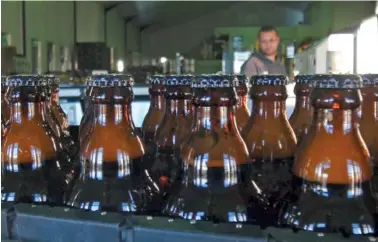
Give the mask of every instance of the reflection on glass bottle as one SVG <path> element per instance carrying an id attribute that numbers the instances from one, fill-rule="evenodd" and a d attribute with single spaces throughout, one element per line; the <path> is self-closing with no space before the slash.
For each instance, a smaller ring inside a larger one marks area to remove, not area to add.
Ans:
<path id="1" fill-rule="evenodd" d="M 293 169 L 292 192 L 287 198 L 289 202 L 280 215 L 280 224 L 292 226 L 294 228 L 310 231 L 328 233 L 340 233 L 344 236 L 374 234 L 374 223 L 373 214 L 376 208 L 376 203 L 371 191 L 372 168 L 368 151 L 362 139 L 358 128 L 356 110 L 361 105 L 361 94 L 359 88 L 363 87 L 360 76 L 350 75 L 314 75 L 312 81 L 313 91 L 311 95 L 311 102 L 315 110 L 312 124 L 306 140 L 302 144 L 301 149 L 296 152 L 296 157 Z"/>
<path id="2" fill-rule="evenodd" d="M 6 76 L 2 76 L 1 79 L 1 132 L 2 144 L 10 127 L 10 109 L 8 97 L 10 88 L 7 86 L 6 85 Z"/>
<path id="3" fill-rule="evenodd" d="M 290 182 L 291 178 L 290 169 L 293 162 L 294 153 L 296 148 L 296 137 L 287 119 L 286 112 L 286 106 L 287 92 L 286 88 L 287 80 L 286 76 L 264 75 L 262 76 L 253 76 L 251 79 L 251 88 L 250 95 L 253 102 L 253 108 L 251 117 L 245 126 L 242 131 L 242 136 L 246 143 L 250 154 L 250 158 L 253 162 L 252 177 L 256 182 L 257 186 L 267 195 L 271 206 L 270 213 L 271 224 L 275 222 L 277 209 L 280 205 L 280 201 L 290 188 Z"/>
<path id="4" fill-rule="evenodd" d="M 311 124 L 313 114 L 313 110 L 312 106 L 310 102 L 310 96 L 312 89 L 310 86 L 310 81 L 311 75 L 296 75 L 295 78 L 296 86 L 295 84 L 294 92 L 296 96 L 296 101 L 294 110 L 292 114 L 289 119 L 289 122 L 297 138 L 298 146 L 300 142 L 307 134 Z"/>
<path id="5" fill-rule="evenodd" d="M 53 205 L 59 205 L 63 204 L 65 190 L 71 181 L 71 164 L 63 157 L 61 152 L 57 147 L 58 142 L 52 133 L 51 129 L 46 120 L 46 96 L 45 92 L 47 84 L 46 80 L 38 76 L 19 75 L 8 77 L 6 85 L 12 88 L 10 94 L 11 118 L 12 126 L 9 131 L 2 150 L 2 202 L 6 202 L 41 203 Z"/>
<path id="6" fill-rule="evenodd" d="M 73 192 L 68 204 L 84 210 L 116 212 L 144 212 L 149 202 L 153 192 L 157 192 L 143 168 L 142 159 L 144 152 L 143 144 L 136 131 L 131 116 L 131 104 L 134 97 L 132 86 L 134 82 L 130 75 L 121 75 L 111 74 L 109 75 L 97 75 L 91 77 L 92 85 L 100 88 L 94 94 L 94 119 L 92 130 L 87 142 L 81 150 L 81 174 L 73 189 Z"/>
<path id="7" fill-rule="evenodd" d="M 180 149 L 182 144 L 190 133 L 190 127 L 193 119 L 191 103 L 192 95 L 190 85 L 194 77 L 190 75 L 170 75 L 166 77 L 166 89 L 165 94 L 166 104 L 164 116 L 156 132 L 155 141 L 157 146 L 157 150 L 154 162 L 150 170 L 154 182 L 158 184 L 163 193 L 169 190 L 170 184 L 178 178 L 178 172 L 181 166 L 180 155 Z"/>
<path id="8" fill-rule="evenodd" d="M 235 115 L 236 120 L 238 129 L 240 130 L 244 127 L 247 122 L 249 118 L 249 112 L 247 104 L 247 99 L 249 87 L 249 82 L 248 78 L 244 75 L 238 75 L 236 76 L 239 82 L 239 86 L 235 88 L 238 96 L 238 101 L 236 106 Z"/>
<path id="9" fill-rule="evenodd" d="M 93 83 L 90 79 L 86 81 L 86 91 L 85 95 L 84 102 L 85 107 L 84 114 L 80 122 L 79 129 L 79 138 L 80 147 L 85 147 L 86 142 L 90 136 L 90 131 L 93 125 L 94 117 L 94 98 L 96 94 L 96 92 L 102 87 L 94 86 L 93 87 Z"/>
<path id="10" fill-rule="evenodd" d="M 250 179 L 251 169 L 251 163 L 248 157 L 247 148 L 237 129 L 234 113 L 237 98 L 235 88 L 239 85 L 234 76 L 218 75 L 204 75 L 196 78 L 192 85 L 194 91 L 195 119 L 189 139 L 182 147 L 181 158 L 183 162 L 181 178 L 175 181 L 163 212 L 168 215 L 180 217 L 191 220 L 207 220 L 215 222 L 253 222 L 258 223 L 257 219 L 264 217 L 263 197 L 255 187 Z"/>
<path id="11" fill-rule="evenodd" d="M 154 75 L 148 79 L 149 87 L 149 91 L 151 102 L 147 113 L 144 119 L 142 126 L 142 138 L 146 148 L 146 153 L 144 159 L 144 163 L 147 169 L 150 169 L 153 163 L 156 151 L 155 135 L 156 131 L 164 116 L 165 104 L 164 94 L 165 90 L 165 76 L 159 75 Z"/>
<path id="12" fill-rule="evenodd" d="M 378 197 L 378 74 L 367 74 L 362 76 L 363 80 L 363 88 L 361 89 L 362 97 L 363 101 L 361 107 L 361 117 L 359 121 L 361 134 L 369 150 L 373 164 L 374 168 L 374 175 L 372 183 L 374 191 Z"/>

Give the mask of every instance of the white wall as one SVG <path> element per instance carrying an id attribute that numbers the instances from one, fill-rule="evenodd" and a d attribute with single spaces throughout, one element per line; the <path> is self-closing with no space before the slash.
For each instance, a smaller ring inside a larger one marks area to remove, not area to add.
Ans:
<path id="1" fill-rule="evenodd" d="M 124 60 L 126 57 L 125 43 L 126 41 L 125 30 L 125 26 L 123 18 L 117 13 L 116 8 L 113 8 L 106 13 L 106 42 L 108 46 L 109 47 L 113 47 L 115 56 L 114 57 L 115 61 L 120 59 Z"/>
<path id="2" fill-rule="evenodd" d="M 158 57 L 161 56 L 174 56 L 175 52 L 185 53 L 190 51 L 199 46 L 202 40 L 212 35 L 214 28 L 219 27 L 256 26 L 263 24 L 269 24 L 277 26 L 283 26 L 294 25 L 303 20 L 303 13 L 291 9 L 278 7 L 272 4 L 260 4 L 257 2 L 243 2 L 234 4 L 230 7 L 216 11 L 179 25 L 159 30 L 158 26 L 149 28 L 142 32 L 142 52 L 144 56 Z"/>
<path id="3" fill-rule="evenodd" d="M 104 30 L 104 13 L 103 6 L 96 2 L 85 1 L 76 1 L 77 11 L 77 42 L 101 42 L 105 41 Z"/>

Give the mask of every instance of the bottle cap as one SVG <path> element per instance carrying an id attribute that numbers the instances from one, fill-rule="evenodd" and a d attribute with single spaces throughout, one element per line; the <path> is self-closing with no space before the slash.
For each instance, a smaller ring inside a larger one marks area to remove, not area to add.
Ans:
<path id="1" fill-rule="evenodd" d="M 251 85 L 254 86 L 254 85 L 259 86 L 267 85 L 272 86 L 283 86 L 287 85 L 288 81 L 288 79 L 286 76 L 280 75 L 255 75 L 257 76 L 252 76 L 250 80 L 251 80 Z"/>
<path id="2" fill-rule="evenodd" d="M 361 75 L 361 76 L 363 80 L 363 86 L 366 87 L 378 87 L 378 74 L 364 74 L 366 75 Z"/>
<path id="3" fill-rule="evenodd" d="M 295 83 L 300 84 L 310 84 L 312 76 L 313 75 L 296 75 L 294 79 Z"/>
<path id="4" fill-rule="evenodd" d="M 6 84 L 4 85 L 11 87 L 18 87 L 25 86 L 23 87 L 32 86 L 47 86 L 47 80 L 46 80 L 39 75 L 15 75 L 7 77 Z"/>
<path id="5" fill-rule="evenodd" d="M 103 75 L 94 75 L 90 77 L 87 81 L 87 85 L 90 84 L 90 80 L 92 85 L 92 86 L 101 87 L 129 87 L 134 85 L 134 80 L 131 75 L 121 74 L 105 74 Z"/>
<path id="6" fill-rule="evenodd" d="M 165 85 L 168 86 L 179 86 L 183 85 L 186 86 L 190 86 L 194 79 L 194 76 L 192 75 L 167 75 L 166 77 L 166 81 Z"/>
<path id="7" fill-rule="evenodd" d="M 191 86 L 193 88 L 228 88 L 237 87 L 239 86 L 239 82 L 236 76 L 230 75 L 218 75 L 215 74 L 211 75 L 203 75 L 196 77 Z"/>
<path id="8" fill-rule="evenodd" d="M 6 81 L 7 77 L 5 76 L 1 76 L 1 85 L 2 87 L 6 85 Z"/>
<path id="9" fill-rule="evenodd" d="M 364 86 L 363 85 L 362 79 L 359 75 L 341 74 L 335 74 L 325 75 L 321 74 L 323 75 L 314 75 L 312 76 L 310 85 L 314 88 L 327 89 L 358 89 Z"/>
<path id="10" fill-rule="evenodd" d="M 147 79 L 147 83 L 151 85 L 165 85 L 166 83 L 166 77 L 163 75 L 154 75 L 152 76 Z"/>
<path id="11" fill-rule="evenodd" d="M 239 85 L 247 85 L 248 87 L 249 83 L 248 79 L 246 75 L 236 75 L 236 77 L 239 83 Z"/>
<path id="12" fill-rule="evenodd" d="M 42 78 L 46 80 L 49 86 L 50 85 L 59 85 L 60 81 L 60 80 L 57 76 L 50 74 L 46 74 L 48 75 L 42 75 Z"/>

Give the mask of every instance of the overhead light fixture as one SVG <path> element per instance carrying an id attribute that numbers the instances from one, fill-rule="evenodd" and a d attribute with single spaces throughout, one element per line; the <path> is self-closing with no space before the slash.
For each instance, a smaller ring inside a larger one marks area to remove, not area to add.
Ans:
<path id="1" fill-rule="evenodd" d="M 124 70 L 124 62 L 122 60 L 118 60 L 117 63 L 117 71 L 119 72 L 123 72 Z"/>
<path id="2" fill-rule="evenodd" d="M 164 64 L 165 63 L 167 62 L 167 58 L 165 57 L 161 57 L 160 59 L 160 63 Z"/>

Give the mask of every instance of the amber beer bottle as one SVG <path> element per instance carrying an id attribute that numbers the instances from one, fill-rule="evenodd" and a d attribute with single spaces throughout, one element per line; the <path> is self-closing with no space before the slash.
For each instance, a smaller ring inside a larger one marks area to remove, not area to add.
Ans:
<path id="1" fill-rule="evenodd" d="M 196 78 L 192 85 L 194 92 L 195 119 L 189 140 L 182 146 L 181 157 L 183 164 L 182 168 L 181 179 L 176 180 L 172 186 L 171 193 L 164 207 L 164 213 L 171 216 L 179 216 L 185 219 L 194 220 L 208 220 L 216 223 L 223 222 L 256 222 L 256 217 L 260 217 L 258 213 L 264 211 L 257 201 L 257 192 L 253 187 L 250 179 L 251 169 L 251 163 L 248 157 L 247 148 L 237 129 L 234 113 L 234 109 L 237 103 L 237 95 L 235 89 L 239 84 L 235 76 L 221 75 L 203 75 Z M 252 213 L 248 207 L 248 204 L 255 209 Z"/>
<path id="2" fill-rule="evenodd" d="M 192 108 L 191 104 L 192 94 L 190 85 L 194 77 L 190 75 L 168 75 L 166 78 L 166 87 L 165 96 L 166 102 L 165 113 L 160 125 L 157 129 L 155 139 L 157 150 L 154 162 L 150 170 L 151 177 L 163 192 L 168 189 L 170 183 L 175 180 L 178 176 L 177 172 L 180 170 L 181 163 L 180 158 L 180 150 L 183 142 L 190 133 L 190 128 L 192 120 Z"/>
<path id="3" fill-rule="evenodd" d="M 150 106 L 148 111 L 144 119 L 142 126 L 142 139 L 146 148 L 146 153 L 144 163 L 150 163 L 151 166 L 155 155 L 156 150 L 155 135 L 157 129 L 164 115 L 165 105 L 164 93 L 165 91 L 165 76 L 159 75 L 155 75 L 148 78 L 150 99 L 151 99 Z"/>
<path id="4" fill-rule="evenodd" d="M 56 145 L 58 142 L 54 136 L 52 136 L 51 128 L 46 121 L 47 114 L 45 113 L 46 97 L 45 93 L 47 82 L 40 76 L 19 75 L 8 77 L 6 85 L 11 88 L 10 96 L 11 118 L 12 126 L 8 133 L 3 146 L 2 159 L 2 202 L 7 202 L 40 203 L 54 205 L 61 205 L 63 202 L 63 196 L 68 183 L 70 182 L 71 172 L 71 165 L 57 149 Z"/>
<path id="5" fill-rule="evenodd" d="M 298 145 L 303 136 L 307 134 L 311 124 L 313 113 L 313 108 L 310 101 L 310 96 L 312 89 L 310 86 L 310 81 L 311 75 L 298 75 L 294 77 L 296 83 L 294 88 L 294 92 L 296 96 L 296 101 L 294 110 L 292 114 L 289 119 L 289 122 L 297 138 Z"/>
<path id="6" fill-rule="evenodd" d="M 52 90 L 51 97 L 51 108 L 54 115 L 58 121 L 59 124 L 62 130 L 64 135 L 69 137 L 69 125 L 68 121 L 67 116 L 60 105 L 59 100 L 59 93 L 60 87 L 59 89 L 60 80 L 59 78 L 55 76 L 51 76 L 50 78 L 51 82 L 51 92 Z"/>
<path id="7" fill-rule="evenodd" d="M 1 132 L 2 144 L 9 129 L 10 123 L 10 112 L 8 96 L 9 94 L 9 87 L 7 87 L 6 82 L 6 78 L 7 77 L 3 76 L 1 78 Z"/>
<path id="8" fill-rule="evenodd" d="M 238 88 L 237 86 L 236 89 L 238 97 L 238 101 L 236 106 L 235 115 L 236 120 L 238 128 L 240 131 L 244 127 L 247 122 L 249 118 L 249 112 L 247 104 L 247 99 L 249 88 L 249 82 L 248 78 L 244 75 L 236 75 L 237 78 L 239 82 Z"/>
<path id="9" fill-rule="evenodd" d="M 242 131 L 242 136 L 247 145 L 250 157 L 253 163 L 253 170 L 252 177 L 258 186 L 267 196 L 273 208 L 277 206 L 279 201 L 287 192 L 290 187 L 290 178 L 291 180 L 290 168 L 293 162 L 294 152 L 296 148 L 296 137 L 288 121 L 286 114 L 286 105 L 287 93 L 286 86 L 288 77 L 276 75 L 264 75 L 260 76 L 251 76 L 251 85 L 250 96 L 253 102 L 253 107 L 251 117 L 245 126 Z M 272 215 L 277 211 L 275 209 L 271 209 Z"/>
<path id="10" fill-rule="evenodd" d="M 78 138 L 80 145 L 80 147 L 85 146 L 84 144 L 86 140 L 90 135 L 89 132 L 94 120 L 94 103 L 93 105 L 94 100 L 93 100 L 95 92 L 101 88 L 99 87 L 94 87 L 91 79 L 90 76 L 86 82 L 86 89 L 84 101 L 85 107 L 84 114 L 80 122 L 79 129 L 79 138 Z"/>
<path id="11" fill-rule="evenodd" d="M 326 233 L 340 233 L 345 236 L 370 234 L 374 233 L 374 220 L 372 215 L 375 211 L 376 206 L 371 190 L 372 166 L 367 148 L 361 137 L 358 127 L 356 109 L 361 105 L 361 94 L 359 89 L 362 85 L 361 77 L 354 75 L 313 75 L 312 82 L 313 90 L 311 96 L 311 102 L 315 110 L 312 124 L 307 137 L 300 150 L 296 153 L 295 162 L 293 166 L 293 188 L 290 201 L 281 214 L 281 223 L 297 229 Z"/>
<path id="12" fill-rule="evenodd" d="M 367 74 L 362 76 L 363 82 L 363 88 L 361 88 L 362 97 L 363 99 L 361 107 L 361 116 L 359 121 L 361 134 L 369 150 L 374 167 L 374 175 L 372 183 L 374 190 L 378 197 L 378 74 Z"/>
<path id="13" fill-rule="evenodd" d="M 138 136 L 131 115 L 131 104 L 134 97 L 132 87 L 134 82 L 131 76 L 125 75 L 110 74 L 108 75 L 97 75 L 91 77 L 93 87 L 100 88 L 93 94 L 94 118 L 93 127 L 88 141 L 81 151 L 81 175 L 74 186 L 72 195 L 67 204 L 84 210 L 98 211 L 119 212 L 127 212 L 144 211 L 148 202 L 149 191 L 154 188 L 147 187 L 147 176 L 142 167 L 142 158 L 144 154 L 144 149 L 142 141 Z"/>
<path id="14" fill-rule="evenodd" d="M 76 146 L 71 137 L 68 128 L 67 130 L 68 125 L 62 124 L 62 118 L 60 112 L 62 112 L 65 120 L 63 122 L 68 122 L 62 109 L 59 104 L 59 82 L 60 82 L 59 78 L 53 75 L 44 75 L 42 76 L 47 82 L 47 84 L 45 93 L 47 94 L 46 103 L 45 107 L 46 109 L 45 113 L 47 114 L 46 119 L 52 129 L 55 136 L 61 142 L 62 148 L 66 152 L 69 157 L 69 159 L 74 158 L 77 154 L 77 150 Z"/>

